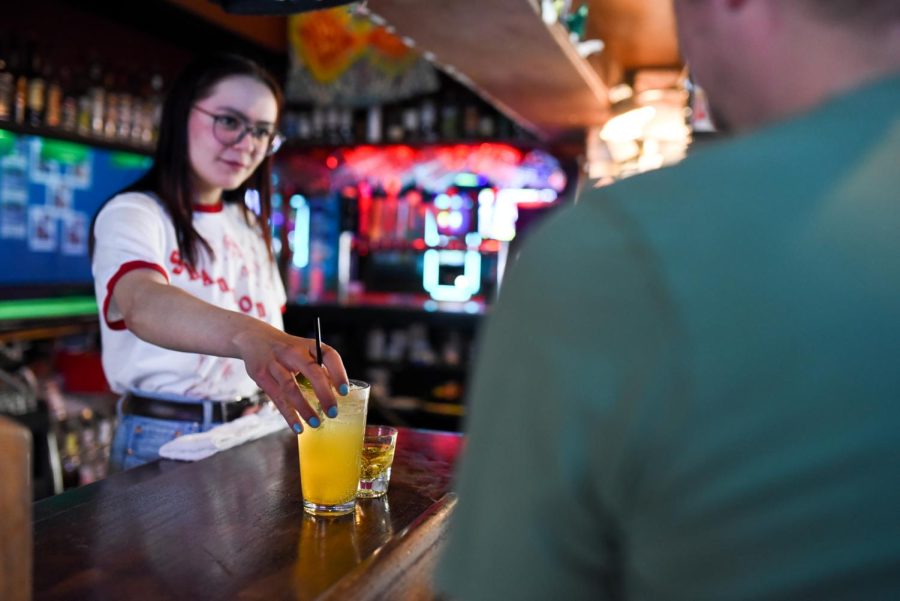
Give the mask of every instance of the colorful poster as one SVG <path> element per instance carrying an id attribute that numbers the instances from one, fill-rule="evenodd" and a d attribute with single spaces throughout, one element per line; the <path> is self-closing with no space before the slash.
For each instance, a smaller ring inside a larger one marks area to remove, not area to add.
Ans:
<path id="1" fill-rule="evenodd" d="M 288 18 L 288 29 L 290 65 L 285 93 L 290 101 L 351 107 L 367 107 L 436 91 L 439 83 L 435 69 L 399 38 L 362 16 L 357 15 L 353 7 L 337 7 L 331 9 L 299 13 Z"/>
<path id="2" fill-rule="evenodd" d="M 87 145 L 36 136 L 15 134 L 0 128 L 0 277 L 0 298 L 8 291 L 18 293 L 22 286 L 91 285 L 91 276 L 88 245 L 90 223 L 96 211 L 107 198 L 142 175 L 150 165 L 151 159 L 145 156 L 96 148 Z"/>

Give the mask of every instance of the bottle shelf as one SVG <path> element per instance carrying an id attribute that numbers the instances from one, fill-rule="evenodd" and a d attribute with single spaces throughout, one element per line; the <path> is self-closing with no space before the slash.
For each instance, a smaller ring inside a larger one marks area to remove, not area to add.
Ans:
<path id="1" fill-rule="evenodd" d="M 606 85 L 593 67 L 579 55 L 563 25 L 544 23 L 533 0 L 459 0 L 452 2 L 437 0 L 370 0 L 366 7 L 394 28 L 396 34 L 414 40 L 416 48 L 426 53 L 447 72 L 475 90 L 507 116 L 545 140 L 559 140 L 580 137 L 588 127 L 601 125 L 607 117 L 609 106 Z"/>
<path id="2" fill-rule="evenodd" d="M 104 137 L 84 135 L 79 133 L 63 129 L 44 126 L 37 127 L 25 124 L 21 124 L 10 120 L 0 121 L 0 128 L 16 134 L 31 135 L 66 141 L 98 148 L 102 148 L 121 152 L 125 152 L 147 156 L 151 156 L 153 152 L 153 146 L 139 146 Z"/>

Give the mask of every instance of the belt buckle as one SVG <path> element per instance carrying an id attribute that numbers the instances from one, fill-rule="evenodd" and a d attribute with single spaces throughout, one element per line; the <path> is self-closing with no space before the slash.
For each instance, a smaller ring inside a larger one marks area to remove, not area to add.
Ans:
<path id="1" fill-rule="evenodd" d="M 226 417 L 229 417 L 229 421 L 242 417 L 245 409 L 253 407 L 258 407 L 268 401 L 268 397 L 260 390 L 247 397 L 244 397 L 235 402 L 225 404 L 226 409 L 225 412 Z M 231 416 L 228 416 L 228 410 L 238 412 Z"/>
<path id="2" fill-rule="evenodd" d="M 221 402 L 220 405 L 223 423 L 228 423 L 242 417 L 244 409 L 252 405 L 252 404 L 248 398 L 244 398 L 233 402 Z"/>

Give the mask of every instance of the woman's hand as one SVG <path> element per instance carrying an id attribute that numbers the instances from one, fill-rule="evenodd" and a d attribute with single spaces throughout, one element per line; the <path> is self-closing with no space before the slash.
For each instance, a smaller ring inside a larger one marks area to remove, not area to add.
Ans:
<path id="1" fill-rule="evenodd" d="M 296 374 L 301 374 L 308 379 L 319 401 L 323 413 L 331 418 L 336 417 L 338 409 L 333 389 L 344 395 L 349 391 L 349 381 L 341 358 L 335 349 L 322 343 L 323 366 L 316 364 L 316 341 L 287 334 L 258 321 L 259 325 L 237 335 L 235 342 L 249 375 L 273 401 L 291 428 L 299 434 L 304 428 L 297 414 L 313 429 L 319 426 L 319 419 L 314 409 L 306 401 L 300 391 L 296 379 Z"/>

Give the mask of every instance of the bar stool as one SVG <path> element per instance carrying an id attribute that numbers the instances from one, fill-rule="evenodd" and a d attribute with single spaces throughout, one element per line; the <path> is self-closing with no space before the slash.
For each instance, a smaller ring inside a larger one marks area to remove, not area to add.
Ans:
<path id="1" fill-rule="evenodd" d="M 0 577 L 0 599 L 7 601 L 30 601 L 32 589 L 32 544 L 31 503 L 32 496 L 31 481 L 31 462 L 32 444 L 30 430 L 11 420 L 0 416 L 0 493 Z"/>

